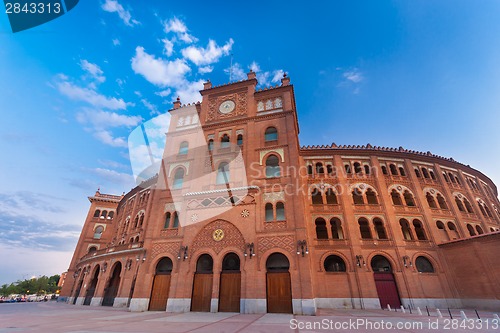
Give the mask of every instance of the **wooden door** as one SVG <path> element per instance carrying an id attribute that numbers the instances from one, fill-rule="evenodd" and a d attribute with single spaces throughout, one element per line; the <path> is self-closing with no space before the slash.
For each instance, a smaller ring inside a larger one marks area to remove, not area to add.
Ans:
<path id="1" fill-rule="evenodd" d="M 377 291 L 381 307 L 386 308 L 388 304 L 393 308 L 400 308 L 401 304 L 394 276 L 392 273 L 374 272 L 374 277 Z"/>
<path id="2" fill-rule="evenodd" d="M 171 274 L 156 274 L 154 278 L 149 308 L 150 311 L 166 311 L 166 307 L 169 293 Z"/>
<path id="3" fill-rule="evenodd" d="M 267 311 L 270 313 L 292 313 L 292 304 L 291 285 L 291 281 L 289 272 L 267 272 Z"/>
<path id="4" fill-rule="evenodd" d="M 191 306 L 191 311 L 196 312 L 210 312 L 211 300 L 212 288 L 213 278 L 213 274 L 201 273 L 195 273 L 193 285 L 192 301 Z"/>
<path id="5" fill-rule="evenodd" d="M 240 312 L 241 283 L 241 272 L 222 272 L 220 278 L 219 308 L 219 312 Z"/>

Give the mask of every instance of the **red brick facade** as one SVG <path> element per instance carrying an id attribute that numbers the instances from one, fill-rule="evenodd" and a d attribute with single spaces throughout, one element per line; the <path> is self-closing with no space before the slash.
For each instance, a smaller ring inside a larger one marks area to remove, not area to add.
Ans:
<path id="1" fill-rule="evenodd" d="M 466 304 L 463 299 L 498 299 L 498 291 L 490 282 L 477 286 L 467 284 L 467 294 L 462 290 L 456 252 L 471 246 L 481 258 L 499 249 L 497 237 L 486 245 L 464 241 L 451 245 L 438 245 L 457 239 L 468 239 L 473 234 L 489 234 L 500 229 L 500 215 L 496 186 L 484 174 L 457 162 L 428 153 L 368 146 L 332 146 L 299 147 L 298 124 L 293 87 L 285 76 L 280 86 L 257 91 L 255 73 L 249 72 L 247 80 L 216 87 L 207 82 L 202 92 L 203 102 L 181 107 L 179 102 L 174 103 L 164 156 L 159 173 L 123 196 L 104 195 L 98 192 L 89 198 L 91 205 L 61 295 L 77 304 L 127 306 L 134 312 L 157 308 L 175 312 L 198 310 L 214 312 L 227 309 L 244 313 L 283 312 L 314 314 L 318 307 L 356 308 L 376 308 L 388 305 L 457 307 Z M 194 125 L 197 121 L 202 129 L 201 140 L 214 143 L 206 151 L 181 148 L 187 136 L 196 140 Z M 229 161 L 228 178 L 219 183 L 225 161 Z M 489 281 L 500 276 L 497 269 L 488 274 Z M 208 181 L 197 181 L 195 175 L 208 174 Z M 244 167 L 233 167 L 229 159 L 239 160 Z M 462 254 L 473 263 L 475 257 L 467 252 Z M 178 172 L 183 178 L 175 184 Z"/>

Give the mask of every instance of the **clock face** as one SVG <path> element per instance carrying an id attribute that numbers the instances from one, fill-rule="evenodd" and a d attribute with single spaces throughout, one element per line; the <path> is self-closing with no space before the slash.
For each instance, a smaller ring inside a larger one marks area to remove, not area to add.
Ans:
<path id="1" fill-rule="evenodd" d="M 226 100 L 220 104 L 219 111 L 220 112 L 224 114 L 227 114 L 231 112 L 235 109 L 235 105 L 234 101 L 230 100 Z"/>

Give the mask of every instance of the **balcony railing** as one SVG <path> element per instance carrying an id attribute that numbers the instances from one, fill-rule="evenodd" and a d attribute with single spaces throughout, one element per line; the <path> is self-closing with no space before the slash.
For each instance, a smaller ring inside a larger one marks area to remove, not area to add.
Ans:
<path id="1" fill-rule="evenodd" d="M 141 248 L 143 247 L 143 242 L 141 241 L 142 242 L 132 243 L 128 243 L 120 245 L 113 246 L 98 250 L 94 252 L 85 255 L 79 260 L 81 261 L 94 257 L 99 256 L 105 254 L 118 252 L 132 249 Z"/>

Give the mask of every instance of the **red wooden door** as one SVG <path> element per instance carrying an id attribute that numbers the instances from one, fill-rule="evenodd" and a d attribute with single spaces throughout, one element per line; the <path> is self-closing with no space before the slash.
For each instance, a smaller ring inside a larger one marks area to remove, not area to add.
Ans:
<path id="1" fill-rule="evenodd" d="M 292 313 L 292 304 L 291 285 L 291 281 L 289 272 L 267 272 L 267 311 L 270 313 Z"/>
<path id="2" fill-rule="evenodd" d="M 169 293 L 171 274 L 156 274 L 154 278 L 149 308 L 150 311 L 166 311 L 166 307 Z"/>
<path id="3" fill-rule="evenodd" d="M 388 304 L 393 308 L 400 308 L 401 304 L 394 276 L 392 273 L 375 272 L 374 276 L 376 287 L 380 302 L 382 308 L 386 308 Z"/>
<path id="4" fill-rule="evenodd" d="M 241 272 L 222 272 L 221 275 L 220 285 L 219 304 L 219 312 L 240 312 L 241 283 Z"/>
<path id="5" fill-rule="evenodd" d="M 213 278 L 213 274 L 199 273 L 195 273 L 193 285 L 193 290 L 191 302 L 191 311 L 196 312 L 210 312 L 211 300 L 212 288 Z"/>

